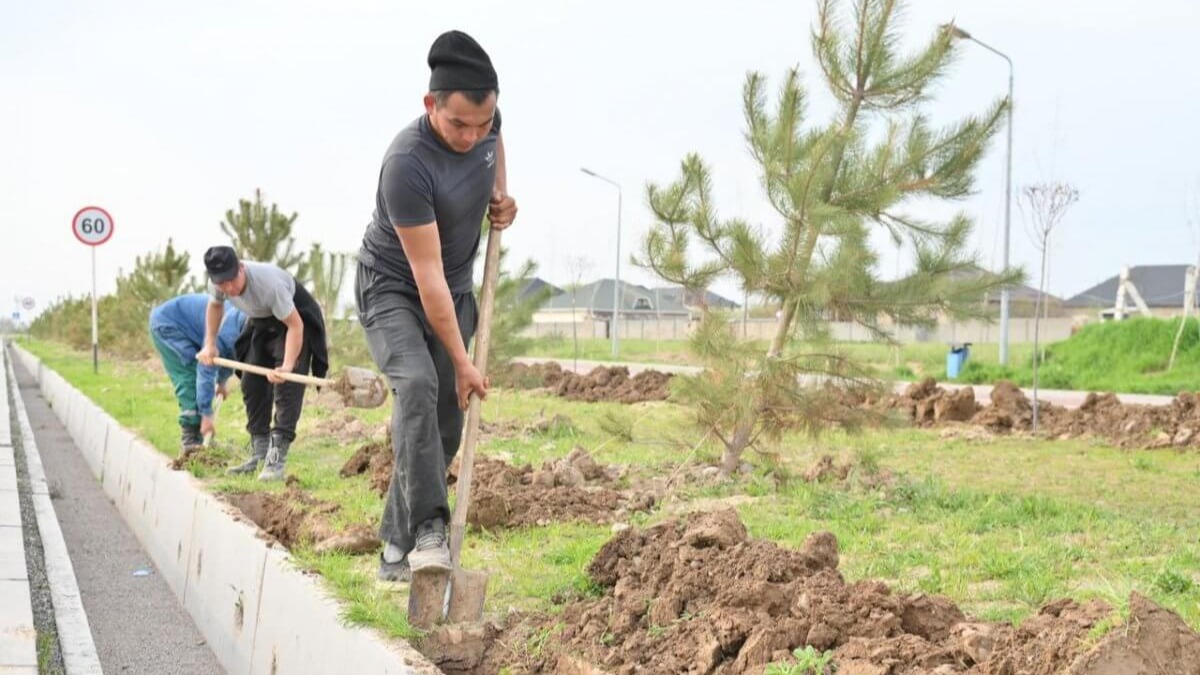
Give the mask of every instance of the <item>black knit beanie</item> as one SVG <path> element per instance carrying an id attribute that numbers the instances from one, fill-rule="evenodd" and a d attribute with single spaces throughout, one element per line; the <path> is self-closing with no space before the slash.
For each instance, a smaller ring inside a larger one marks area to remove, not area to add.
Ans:
<path id="1" fill-rule="evenodd" d="M 429 51 L 428 61 L 431 71 L 429 91 L 447 90 L 452 91 L 487 90 L 498 89 L 498 78 L 488 55 L 474 39 L 461 31 L 454 30 L 442 34 L 434 42 Z"/>

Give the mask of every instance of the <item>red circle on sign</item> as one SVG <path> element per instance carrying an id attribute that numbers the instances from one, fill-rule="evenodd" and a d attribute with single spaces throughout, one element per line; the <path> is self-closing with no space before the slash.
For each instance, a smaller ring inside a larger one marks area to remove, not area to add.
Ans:
<path id="1" fill-rule="evenodd" d="M 103 208 L 96 206 L 86 206 L 78 211 L 72 219 L 72 233 L 80 242 L 90 246 L 98 246 L 108 241 L 111 237 L 115 228 L 114 222 L 110 214 Z M 102 239 L 94 242 L 89 241 L 80 236 L 75 225 L 80 216 L 88 210 L 95 210 L 101 212 L 107 219 L 109 226 L 108 234 Z"/>

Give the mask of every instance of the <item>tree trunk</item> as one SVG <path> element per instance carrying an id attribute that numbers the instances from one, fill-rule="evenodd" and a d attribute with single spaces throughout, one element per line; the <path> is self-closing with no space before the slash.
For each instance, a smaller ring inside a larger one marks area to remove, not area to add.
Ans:
<path id="1" fill-rule="evenodd" d="M 720 474 L 725 477 L 730 477 L 737 471 L 742 454 L 749 444 L 753 428 L 753 420 L 743 422 L 736 427 L 732 436 L 725 445 L 722 456 L 720 470 Z"/>

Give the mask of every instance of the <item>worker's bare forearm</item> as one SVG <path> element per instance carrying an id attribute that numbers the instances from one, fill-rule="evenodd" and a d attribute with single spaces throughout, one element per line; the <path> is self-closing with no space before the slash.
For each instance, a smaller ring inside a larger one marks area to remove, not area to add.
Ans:
<path id="1" fill-rule="evenodd" d="M 216 303 L 211 301 L 207 304 L 206 311 L 205 346 L 215 347 L 224 312 L 224 307 L 223 303 Z"/>
<path id="2" fill-rule="evenodd" d="M 293 311 L 284 321 L 287 331 L 285 338 L 284 353 L 281 369 L 290 372 L 294 370 L 303 344 L 303 336 L 304 326 L 297 310 Z"/>
<path id="3" fill-rule="evenodd" d="M 496 171 L 494 185 L 494 191 L 503 194 L 507 194 L 507 183 L 506 158 L 503 138 L 502 134 L 497 137 L 497 156 Z"/>
<path id="4" fill-rule="evenodd" d="M 468 362 L 469 359 L 458 324 L 454 303 L 448 286 L 444 278 L 440 276 L 432 279 L 418 279 L 418 287 L 422 306 L 435 334 L 448 352 L 455 366 Z"/>

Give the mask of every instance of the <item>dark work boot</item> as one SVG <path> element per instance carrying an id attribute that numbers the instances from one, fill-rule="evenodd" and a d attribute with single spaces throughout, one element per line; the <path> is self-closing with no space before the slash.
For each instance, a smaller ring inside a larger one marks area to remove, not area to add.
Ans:
<path id="1" fill-rule="evenodd" d="M 285 476 L 286 459 L 291 442 L 285 439 L 281 434 L 273 433 L 270 438 L 270 446 L 262 472 L 258 475 L 258 480 L 265 481 L 283 480 Z"/>
<path id="2" fill-rule="evenodd" d="M 199 426 L 182 425 L 181 428 L 181 445 L 184 452 L 198 448 L 203 445 L 203 438 L 201 434 Z"/>
<path id="3" fill-rule="evenodd" d="M 256 435 L 251 437 L 251 456 L 245 463 L 232 467 L 227 470 L 228 474 L 236 475 L 252 473 L 258 469 L 259 463 L 263 461 L 268 453 L 269 449 L 269 437 L 266 435 Z"/>

